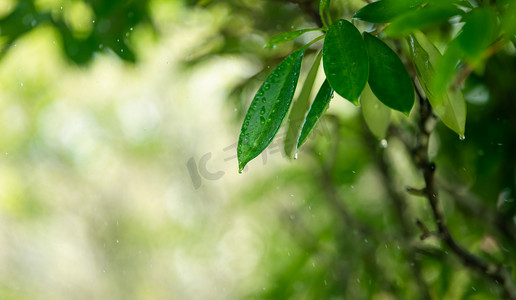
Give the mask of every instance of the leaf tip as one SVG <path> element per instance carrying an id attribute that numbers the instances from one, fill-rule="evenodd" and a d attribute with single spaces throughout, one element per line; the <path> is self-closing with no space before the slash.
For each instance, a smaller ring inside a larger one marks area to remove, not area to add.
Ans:
<path id="1" fill-rule="evenodd" d="M 238 172 L 240 175 L 243 171 L 247 163 L 243 161 L 240 161 L 239 159 L 239 165 Z"/>

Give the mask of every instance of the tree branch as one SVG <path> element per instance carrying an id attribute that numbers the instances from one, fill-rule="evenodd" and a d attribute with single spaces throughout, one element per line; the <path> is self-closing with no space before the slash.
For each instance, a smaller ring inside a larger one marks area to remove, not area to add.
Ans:
<path id="1" fill-rule="evenodd" d="M 510 299 L 516 299 L 516 287 L 509 271 L 502 266 L 488 262 L 472 254 L 457 242 L 448 228 L 444 214 L 439 203 L 439 198 L 438 189 L 435 180 L 435 164 L 429 160 L 428 151 L 428 143 L 430 135 L 434 128 L 428 128 L 428 123 L 433 117 L 432 111 L 428 100 L 416 89 L 420 102 L 420 117 L 418 125 L 419 129 L 418 141 L 415 149 L 413 153 L 413 158 L 416 164 L 423 174 L 425 186 L 421 191 L 428 200 L 438 229 L 438 236 L 461 261 L 464 266 L 477 271 L 502 286 L 505 296 Z"/>

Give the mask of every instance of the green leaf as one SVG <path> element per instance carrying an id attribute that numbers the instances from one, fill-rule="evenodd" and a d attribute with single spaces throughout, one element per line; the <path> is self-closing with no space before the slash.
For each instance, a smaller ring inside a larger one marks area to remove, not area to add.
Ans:
<path id="1" fill-rule="evenodd" d="M 271 38 L 264 47 L 266 48 L 273 47 L 282 43 L 293 40 L 305 33 L 307 32 L 316 31 L 322 31 L 322 29 L 320 28 L 315 28 L 311 29 L 306 29 L 291 31 L 279 34 Z"/>
<path id="2" fill-rule="evenodd" d="M 259 89 L 253 100 L 244 120 L 239 138 L 237 150 L 239 165 L 239 172 L 242 172 L 246 164 L 251 160 L 258 156 L 270 143 L 276 134 L 280 127 L 282 122 L 286 115 L 291 104 L 298 81 L 302 59 L 308 45 L 297 50 L 284 59 L 272 73 L 267 78 Z"/>
<path id="3" fill-rule="evenodd" d="M 435 4 L 430 4 L 423 7 L 421 9 L 410 11 L 394 19 L 390 25 L 385 30 L 386 34 L 390 36 L 404 36 L 413 32 L 416 30 L 422 30 L 437 24 L 446 23 L 451 17 L 463 14 L 463 11 L 456 6 L 448 2 L 439 2 Z"/>
<path id="4" fill-rule="evenodd" d="M 372 23 L 387 23 L 404 13 L 409 11 L 415 9 L 425 2 L 424 0 L 381 0 L 376 2 L 371 3 L 363 7 L 354 14 L 353 18 L 365 21 Z"/>
<path id="5" fill-rule="evenodd" d="M 416 32 L 408 38 L 410 52 L 420 83 L 435 113 L 445 125 L 457 133 L 462 137 L 465 131 L 466 111 L 466 106 L 464 98 L 460 90 L 451 90 L 449 89 L 444 92 L 435 92 L 431 82 L 435 76 L 434 64 L 441 59 L 441 55 L 436 47 L 426 37 L 422 32 Z"/>
<path id="6" fill-rule="evenodd" d="M 379 100 L 387 106 L 391 108 L 402 112 L 408 115 L 413 106 L 415 97 L 414 90 L 411 79 L 403 64 L 397 54 L 382 41 L 376 37 L 368 33 L 364 33 L 364 40 L 369 58 L 369 77 L 368 81 L 371 89 Z"/>
<path id="7" fill-rule="evenodd" d="M 287 156 L 291 157 L 302 127 L 302 122 L 306 114 L 310 107 L 310 98 L 315 79 L 319 68 L 322 55 L 321 50 L 317 55 L 307 76 L 298 98 L 293 104 L 288 120 L 288 128 L 285 139 L 284 149 Z"/>
<path id="8" fill-rule="evenodd" d="M 361 96 L 361 105 L 363 116 L 368 127 L 373 134 L 377 137 L 381 139 L 385 138 L 390 121 L 391 113 L 391 109 L 386 106 L 379 101 L 370 88 L 367 84 Z"/>
<path id="9" fill-rule="evenodd" d="M 486 49 L 494 40 L 497 36 L 497 18 L 495 12 L 488 8 L 476 8 L 466 15 L 465 20 L 466 22 L 456 39 L 459 47 L 467 59 L 472 60 L 477 60 Z"/>
<path id="10" fill-rule="evenodd" d="M 509 37 L 512 36 L 514 39 L 514 34 L 516 34 L 516 1 L 510 0 L 506 0 L 504 1 L 500 1 L 503 8 L 499 10 L 502 12 L 501 21 L 501 25 L 504 30 Z"/>
<path id="11" fill-rule="evenodd" d="M 366 84 L 369 70 L 367 53 L 364 42 L 360 33 L 355 26 L 345 20 L 341 19 L 331 25 L 327 32 L 323 47 L 323 65 L 326 76 L 333 89 L 340 95 L 358 106 L 358 99 Z"/>
<path id="12" fill-rule="evenodd" d="M 333 95 L 333 90 L 328 81 L 329 80 L 325 80 L 317 94 L 304 121 L 300 136 L 297 142 L 296 152 L 306 140 L 309 135 L 324 112 Z"/>
<path id="13" fill-rule="evenodd" d="M 436 62 L 436 75 L 433 80 L 432 84 L 435 92 L 444 92 L 448 84 L 453 81 L 454 76 L 456 73 L 456 68 L 460 61 L 468 62 L 473 67 L 482 62 L 482 55 L 489 45 L 493 42 L 496 37 L 497 31 L 497 23 L 496 16 L 492 10 L 487 8 L 476 8 L 469 13 L 465 18 L 466 22 L 461 31 L 454 40 L 450 42 L 442 58 Z"/>

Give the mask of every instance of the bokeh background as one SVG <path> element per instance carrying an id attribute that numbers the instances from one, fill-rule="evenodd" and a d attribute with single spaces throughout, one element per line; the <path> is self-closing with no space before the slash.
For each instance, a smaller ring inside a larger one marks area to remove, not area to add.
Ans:
<path id="1" fill-rule="evenodd" d="M 402 215 L 412 222 L 408 229 L 400 225 L 399 204 L 391 199 L 406 187 L 424 184 L 400 138 L 379 140 L 370 135 L 361 118 L 360 109 L 337 97 L 297 161 L 283 155 L 282 133 L 242 174 L 237 174 L 236 145 L 242 118 L 259 84 L 283 57 L 313 34 L 270 50 L 262 47 L 271 36 L 283 31 L 318 26 L 311 13 L 315 1 L 256 1 L 4 0 L 0 1 L 0 277 L 0 299 L 416 299 L 418 284 L 411 281 L 411 257 L 420 261 L 423 277 L 436 299 L 498 299 L 500 287 L 465 269 L 434 240 L 419 241 L 416 217 L 433 227 L 430 211 L 423 198 L 410 196 Z M 435 158 L 443 187 L 443 204 L 452 230 L 463 244 L 478 255 L 509 264 L 514 263 L 515 239 L 513 194 L 516 168 L 514 107 L 516 58 L 514 47 L 509 46 L 487 62 L 484 72 L 473 74 L 467 86 L 470 113 L 465 141 L 440 125 L 432 138 L 431 156 Z M 347 16 L 364 4 L 358 1 L 334 1 L 335 14 Z M 410 129 L 413 119 L 394 115 L 394 123 Z M 393 163 L 392 169 L 383 171 L 378 155 Z M 320 43 L 311 48 L 305 61 L 313 60 Z M 409 246 L 418 250 L 406 254 Z"/>

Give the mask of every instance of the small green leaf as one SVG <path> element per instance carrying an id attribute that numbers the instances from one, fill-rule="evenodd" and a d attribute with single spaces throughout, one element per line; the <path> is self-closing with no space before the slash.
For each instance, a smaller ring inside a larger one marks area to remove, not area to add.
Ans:
<path id="1" fill-rule="evenodd" d="M 448 2 L 439 2 L 435 4 L 430 4 L 423 7 L 421 9 L 410 11 L 394 19 L 385 31 L 387 35 L 397 37 L 404 36 L 413 32 L 416 30 L 422 30 L 437 24 L 446 23 L 451 17 L 463 14 L 463 11 L 456 6 Z"/>
<path id="2" fill-rule="evenodd" d="M 320 28 L 315 28 L 311 29 L 306 29 L 291 31 L 279 34 L 271 38 L 264 47 L 266 48 L 273 47 L 282 43 L 293 40 L 305 33 L 307 32 L 316 31 L 322 31 L 322 29 Z"/>
<path id="3" fill-rule="evenodd" d="M 516 34 L 516 1 L 510 0 L 504 0 L 506 1 L 502 1 L 503 9 L 499 10 L 502 12 L 501 21 L 501 25 L 505 32 L 510 38 L 511 35 L 514 39 L 514 34 Z"/>
<path id="4" fill-rule="evenodd" d="M 296 152 L 306 140 L 308 136 L 324 112 L 330 101 L 332 97 L 333 90 L 328 81 L 329 80 L 325 80 L 317 94 L 315 98 L 305 119 L 298 141 L 297 140 Z"/>
<path id="5" fill-rule="evenodd" d="M 466 15 L 465 20 L 466 22 L 461 31 L 454 40 L 450 42 L 442 58 L 438 60 L 435 66 L 436 72 L 432 82 L 434 92 L 444 92 L 455 76 L 456 72 L 456 68 L 460 61 L 468 62 L 473 67 L 482 62 L 482 55 L 489 45 L 493 42 L 496 37 L 497 29 L 497 23 L 496 16 L 492 10 L 487 8 L 476 8 Z"/>
<path id="6" fill-rule="evenodd" d="M 360 33 L 355 26 L 345 20 L 341 19 L 331 25 L 327 32 L 323 47 L 323 65 L 326 76 L 331 86 L 338 94 L 358 106 L 358 99 L 366 84 L 369 70 L 368 61 L 368 57 L 364 42 Z"/>
<path id="7" fill-rule="evenodd" d="M 376 37 L 368 33 L 364 33 L 364 39 L 369 58 L 369 77 L 368 81 L 371 89 L 379 100 L 387 106 L 391 108 L 402 112 L 408 115 L 413 106 L 415 97 L 413 85 L 409 75 L 403 64 L 397 54 L 382 41 Z"/>
<path id="8" fill-rule="evenodd" d="M 461 51 L 463 51 L 465 56 L 468 60 L 477 60 L 486 49 L 497 37 L 497 18 L 495 12 L 488 8 L 476 8 L 466 15 L 465 20 L 466 22 L 457 38 L 456 38 Z"/>
<path id="9" fill-rule="evenodd" d="M 238 143 L 237 151 L 239 164 L 239 172 L 242 172 L 246 164 L 260 154 L 270 143 L 276 134 L 280 127 L 282 122 L 286 115 L 291 104 L 298 81 L 302 59 L 308 45 L 297 50 L 284 59 L 273 72 L 269 75 L 256 94 L 246 115 L 241 131 Z"/>
<path id="10" fill-rule="evenodd" d="M 390 123 L 391 109 L 389 108 L 379 101 L 370 88 L 367 84 L 361 96 L 361 105 L 363 116 L 368 127 L 375 136 L 381 139 L 385 138 Z"/>
<path id="11" fill-rule="evenodd" d="M 445 125 L 460 135 L 464 137 L 466 116 L 466 106 L 464 98 L 459 89 L 453 90 L 448 89 L 444 92 L 435 92 L 431 83 L 435 75 L 434 64 L 441 59 L 441 55 L 438 50 L 426 36 L 420 32 L 416 32 L 408 38 L 411 55 L 420 83 L 435 113 Z"/>
<path id="12" fill-rule="evenodd" d="M 293 151 L 302 127 L 302 123 L 307 112 L 309 110 L 310 104 L 312 88 L 319 68 L 322 55 L 321 50 L 317 55 L 309 72 L 306 78 L 298 98 L 293 104 L 288 120 L 288 128 L 285 139 L 284 148 L 285 152 L 288 157 L 292 157 Z"/>
<path id="13" fill-rule="evenodd" d="M 353 18 L 365 21 L 372 23 L 387 23 L 406 12 L 415 9 L 425 2 L 424 0 L 382 0 L 375 2 L 371 3 L 363 7 L 354 14 Z"/>

